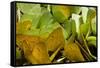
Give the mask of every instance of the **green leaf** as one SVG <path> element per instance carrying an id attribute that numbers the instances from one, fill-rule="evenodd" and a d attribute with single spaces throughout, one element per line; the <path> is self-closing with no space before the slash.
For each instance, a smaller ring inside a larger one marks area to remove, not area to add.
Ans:
<path id="1" fill-rule="evenodd" d="M 96 16 L 96 10 L 94 8 L 88 7 L 90 8 L 84 7 L 82 7 L 82 15 L 84 23 L 88 23 L 92 21 L 91 20 Z"/>
<path id="2" fill-rule="evenodd" d="M 68 19 L 71 14 L 70 13 L 70 7 L 68 6 L 62 6 L 56 5 L 52 5 L 52 11 L 53 15 L 58 22 L 62 23 L 67 19 Z"/>
<path id="3" fill-rule="evenodd" d="M 71 9 L 71 13 L 79 14 L 81 11 L 81 7 L 77 6 L 71 6 L 70 9 Z"/>
<path id="4" fill-rule="evenodd" d="M 76 34 L 76 28 L 77 30 L 76 26 L 77 26 L 74 20 L 71 20 L 72 30 L 72 34 Z"/>
<path id="5" fill-rule="evenodd" d="M 39 15 L 38 11 L 39 12 L 41 12 L 41 9 L 40 4 L 33 4 L 21 3 L 17 3 L 18 10 L 19 9 L 21 9 L 19 10 L 25 14 L 29 14 L 34 15 L 35 14 Z"/>
<path id="6" fill-rule="evenodd" d="M 85 37 L 87 35 L 89 28 L 89 23 L 83 23 L 85 24 L 81 24 L 80 27 L 80 31 Z"/>
<path id="7" fill-rule="evenodd" d="M 65 38 L 68 39 L 71 34 L 72 27 L 71 26 L 71 21 L 67 20 L 64 22 L 64 27 L 63 25 L 64 29 Z"/>
<path id="8" fill-rule="evenodd" d="M 40 36 L 45 37 L 43 38 L 47 38 L 52 31 L 58 27 L 61 27 L 59 23 L 54 20 L 53 17 L 48 10 L 44 9 L 43 15 L 41 17 L 38 25 L 37 28 L 40 28 Z"/>
<path id="9" fill-rule="evenodd" d="M 80 20 L 81 16 L 77 14 L 72 14 L 72 20 L 74 20 L 76 25 L 76 32 L 79 33 L 79 27 L 82 22 L 80 22 Z"/>
<path id="10" fill-rule="evenodd" d="M 17 6 L 19 10 L 23 13 L 20 17 L 21 17 L 20 20 L 20 22 L 23 22 L 28 20 L 32 22 L 33 29 L 34 28 L 36 28 L 40 18 L 42 14 L 40 4 L 33 4 L 21 3 L 17 3 Z"/>
<path id="11" fill-rule="evenodd" d="M 96 41 L 96 37 L 94 36 L 89 36 L 87 39 L 87 41 Z"/>
<path id="12" fill-rule="evenodd" d="M 20 59 L 21 57 L 21 52 L 17 47 L 16 49 L 16 59 Z"/>
<path id="13" fill-rule="evenodd" d="M 92 18 L 92 24 L 91 25 L 93 34 L 96 35 L 97 32 L 96 29 L 97 31 L 96 26 L 96 16 L 93 20 Z"/>
<path id="14" fill-rule="evenodd" d="M 88 45 L 93 46 L 97 47 L 96 46 L 96 37 L 94 36 L 89 36 L 87 39 Z"/>
<path id="15" fill-rule="evenodd" d="M 92 46 L 96 47 L 96 41 L 89 41 L 88 44 L 88 46 Z"/>
<path id="16" fill-rule="evenodd" d="M 87 19 L 87 14 L 89 9 L 87 7 L 83 7 L 81 8 L 82 10 L 82 14 L 83 22 L 86 23 Z"/>
<path id="17" fill-rule="evenodd" d="M 96 14 L 96 10 L 93 8 L 89 8 L 87 15 L 87 22 L 91 22 L 94 17 L 95 19 Z"/>

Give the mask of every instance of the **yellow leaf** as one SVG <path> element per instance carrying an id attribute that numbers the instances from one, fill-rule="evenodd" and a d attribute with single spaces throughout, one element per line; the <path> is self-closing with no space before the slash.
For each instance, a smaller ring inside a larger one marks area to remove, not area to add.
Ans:
<path id="1" fill-rule="evenodd" d="M 32 23 L 31 21 L 27 20 L 28 21 L 21 22 L 17 22 L 16 25 L 16 34 L 22 34 L 23 32 L 31 29 Z"/>
<path id="2" fill-rule="evenodd" d="M 83 55 L 82 55 L 80 50 L 77 44 L 73 42 L 68 43 L 67 41 L 64 47 L 64 55 L 71 61 L 75 62 L 84 61 L 84 59 Z"/>
<path id="3" fill-rule="evenodd" d="M 49 57 L 46 45 L 45 46 L 44 40 L 37 36 L 32 36 L 22 35 L 18 35 L 17 34 L 16 39 L 20 41 L 21 43 L 20 47 L 21 47 L 24 53 L 25 58 L 29 61 L 27 62 L 30 62 L 32 64 L 43 64 L 50 63 Z"/>
<path id="4" fill-rule="evenodd" d="M 58 47 L 59 49 L 59 46 L 63 47 L 65 42 L 62 29 L 63 28 L 59 27 L 53 31 L 49 36 L 47 39 L 46 43 L 48 50 L 53 51 L 57 50 Z"/>

